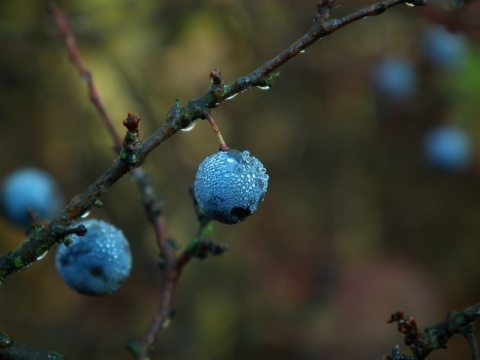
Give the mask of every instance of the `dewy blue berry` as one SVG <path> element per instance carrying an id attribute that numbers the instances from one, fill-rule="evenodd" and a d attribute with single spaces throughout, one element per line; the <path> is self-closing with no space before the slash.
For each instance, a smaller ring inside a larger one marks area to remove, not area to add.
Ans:
<path id="1" fill-rule="evenodd" d="M 45 220 L 49 220 L 60 210 L 63 203 L 63 198 L 55 181 L 49 174 L 39 169 L 29 167 L 17 170 L 9 175 L 4 179 L 0 195 L 2 211 L 7 219 L 17 226 L 24 227 L 30 225 L 31 221 L 28 212 L 30 210 L 38 214 L 41 219 Z"/>
<path id="2" fill-rule="evenodd" d="M 77 223 L 82 224 L 87 228 L 87 234 L 83 236 L 72 235 L 72 242 L 68 247 L 60 243 L 56 256 L 56 267 L 61 277 L 68 286 L 79 293 L 96 296 L 111 294 L 116 291 L 130 274 L 132 262 L 129 245 L 123 233 L 113 225 L 101 220 L 91 219 Z"/>
<path id="3" fill-rule="evenodd" d="M 194 194 L 199 205 L 207 215 L 220 222 L 228 224 L 232 224 L 240 222 L 256 211 L 259 205 L 263 200 L 267 190 L 269 176 L 266 173 L 266 169 L 258 159 L 250 155 L 249 151 L 228 150 L 218 152 L 204 159 L 200 165 L 194 181 Z"/>

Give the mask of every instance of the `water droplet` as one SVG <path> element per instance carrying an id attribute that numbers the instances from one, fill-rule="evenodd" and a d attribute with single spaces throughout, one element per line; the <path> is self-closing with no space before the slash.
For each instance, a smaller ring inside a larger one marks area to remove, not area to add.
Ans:
<path id="1" fill-rule="evenodd" d="M 191 131 L 196 125 L 196 121 L 191 122 L 187 127 L 181 129 L 182 131 L 187 132 Z"/>
<path id="2" fill-rule="evenodd" d="M 305 49 L 301 49 L 303 50 L 299 50 L 301 51 L 298 53 L 303 54 L 307 51 Z"/>
<path id="3" fill-rule="evenodd" d="M 262 90 L 269 90 L 270 88 L 270 86 L 258 86 L 256 87 Z"/>
<path id="4" fill-rule="evenodd" d="M 80 215 L 80 219 L 81 218 L 83 219 L 88 217 L 90 213 L 90 209 L 87 210 L 83 213 Z"/>
<path id="5" fill-rule="evenodd" d="M 411 7 L 415 7 L 417 5 L 415 3 L 407 2 L 403 3 L 407 6 Z"/>
<path id="6" fill-rule="evenodd" d="M 58 352 L 50 351 L 47 356 L 48 359 L 57 360 L 63 360 L 64 358 L 64 356 Z"/>
<path id="7" fill-rule="evenodd" d="M 4 349 L 9 347 L 13 344 L 14 340 L 8 335 L 4 333 L 0 333 L 0 349 Z"/>
<path id="8" fill-rule="evenodd" d="M 21 270 L 19 271 L 23 271 L 27 269 L 31 264 L 27 264 L 25 265 L 19 269 Z"/>
<path id="9" fill-rule="evenodd" d="M 226 100 L 230 100 L 237 96 L 239 94 L 237 93 L 236 93 L 231 96 L 224 99 Z"/>
<path id="10" fill-rule="evenodd" d="M 42 260 L 46 255 L 47 255 L 48 251 L 48 250 L 46 251 L 35 259 L 38 261 Z"/>

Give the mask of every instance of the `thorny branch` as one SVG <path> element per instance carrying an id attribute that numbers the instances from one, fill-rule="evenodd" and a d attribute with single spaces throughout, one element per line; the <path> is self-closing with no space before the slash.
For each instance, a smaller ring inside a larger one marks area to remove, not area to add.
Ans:
<path id="1" fill-rule="evenodd" d="M 198 98 L 189 101 L 182 108 L 178 99 L 167 115 L 165 123 L 142 143 L 138 138 L 138 126 L 135 130 L 129 120 L 136 119 L 133 114 L 129 114 L 126 120 L 127 134 L 123 142 L 114 128 L 113 123 L 101 101 L 89 70 L 85 67 L 64 15 L 54 4 L 50 4 L 50 10 L 56 22 L 74 65 L 87 86 L 90 99 L 100 114 L 113 139 L 118 157 L 112 166 L 82 193 L 73 198 L 67 206 L 49 224 L 35 226 L 32 233 L 20 247 L 0 256 L 0 283 L 12 273 L 22 270 L 35 261 L 55 244 L 64 241 L 74 221 L 98 203 L 102 195 L 124 175 L 129 172 L 139 187 L 146 212 L 150 221 L 154 227 L 163 262 L 163 272 L 160 293 L 161 297 L 159 309 L 142 344 L 129 347 L 139 360 L 147 358 L 159 332 L 173 315 L 170 305 L 174 287 L 182 269 L 192 257 L 202 257 L 221 254 L 226 250 L 222 245 L 218 245 L 206 239 L 210 222 L 196 208 L 200 226 L 197 236 L 178 257 L 165 231 L 165 223 L 162 214 L 163 204 L 156 194 L 147 176 L 139 168 L 149 153 L 181 129 L 185 128 L 198 119 L 209 119 L 210 111 L 226 99 L 255 87 L 271 87 L 278 74 L 273 72 L 318 40 L 349 24 L 366 17 L 378 15 L 394 6 L 406 3 L 406 0 L 386 0 L 366 8 L 361 9 L 340 19 L 331 19 L 331 12 L 335 4 L 334 0 L 322 0 L 317 4 L 318 12 L 309 31 L 281 53 L 246 76 L 239 78 L 230 84 L 225 84 L 218 69 L 214 70 L 210 75 L 212 83 L 208 91 Z M 424 5 L 423 0 L 408 1 L 414 5 Z"/>

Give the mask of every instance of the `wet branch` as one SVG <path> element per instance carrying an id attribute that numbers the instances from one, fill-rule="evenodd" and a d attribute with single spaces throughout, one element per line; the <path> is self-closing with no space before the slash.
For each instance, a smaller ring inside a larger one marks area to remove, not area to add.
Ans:
<path id="1" fill-rule="evenodd" d="M 19 360 L 23 359 L 34 360 L 65 360 L 66 358 L 61 354 L 57 352 L 44 350 L 33 347 L 23 342 L 4 333 L 0 333 L 0 358 L 4 360 Z"/>
<path id="2" fill-rule="evenodd" d="M 480 302 L 467 308 L 460 312 L 449 312 L 446 319 L 439 323 L 428 326 L 422 330 L 418 330 L 416 322 L 414 318 L 410 316 L 405 316 L 402 310 L 393 313 L 388 321 L 390 323 L 398 323 L 398 331 L 405 334 L 404 342 L 412 351 L 414 355 L 405 355 L 401 354 L 397 346 L 393 350 L 392 355 L 384 357 L 385 360 L 425 360 L 430 353 L 439 349 L 445 349 L 448 341 L 455 334 L 461 334 L 466 338 L 471 348 L 473 360 L 479 360 L 479 355 L 478 346 L 475 335 L 475 322 L 480 316 Z"/>

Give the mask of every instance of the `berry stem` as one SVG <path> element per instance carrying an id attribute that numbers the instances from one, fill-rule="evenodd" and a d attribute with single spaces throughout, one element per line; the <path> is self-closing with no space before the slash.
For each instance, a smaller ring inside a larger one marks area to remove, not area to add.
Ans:
<path id="1" fill-rule="evenodd" d="M 220 130 L 213 117 L 210 113 L 206 112 L 204 116 L 207 119 L 211 126 L 219 141 L 220 145 L 219 149 L 221 150 L 219 151 L 226 151 L 230 149 L 226 144 L 224 140 Z"/>

